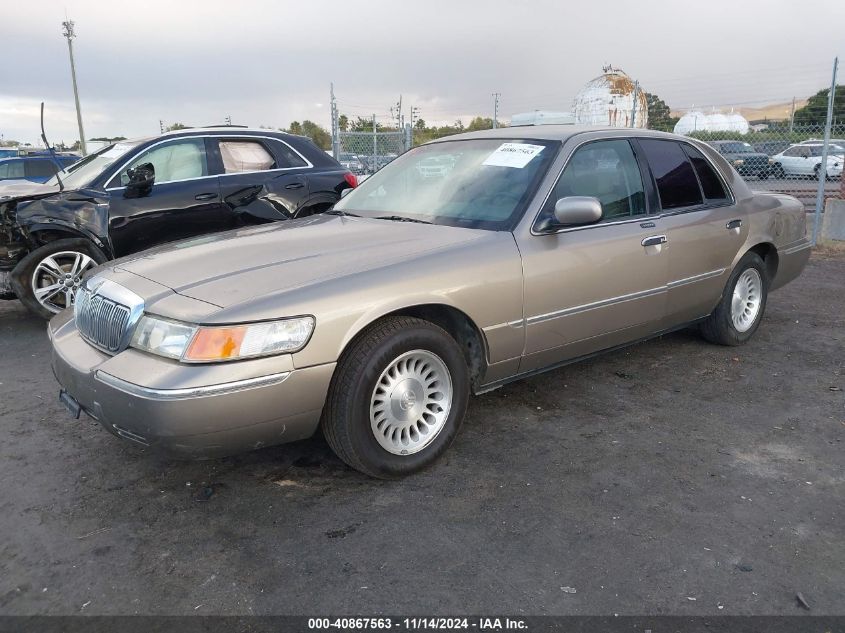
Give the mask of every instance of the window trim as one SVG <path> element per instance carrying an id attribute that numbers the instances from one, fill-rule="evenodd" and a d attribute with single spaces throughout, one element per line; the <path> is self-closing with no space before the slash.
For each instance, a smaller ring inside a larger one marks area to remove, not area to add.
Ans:
<path id="1" fill-rule="evenodd" d="M 663 210 L 650 165 L 638 143 L 639 138 L 665 140 L 661 137 L 644 135 L 628 136 L 615 135 L 588 139 L 577 144 L 567 157 L 549 190 L 544 197 L 530 225 L 530 235 L 539 237 L 633 223 L 647 223 L 667 217 L 735 205 L 736 199 L 733 191 L 720 169 L 716 166 L 706 152 L 685 140 L 670 138 L 664 139 L 678 143 L 695 147 L 702 154 L 721 180 L 729 197 L 725 202 L 714 204 L 705 204 L 668 210 Z M 559 179 L 577 150 L 584 145 L 593 142 L 618 139 L 626 140 L 631 144 L 643 178 L 646 191 L 647 214 L 622 220 L 561 228 L 550 231 L 538 231 L 536 227 L 543 211 Z M 656 209 L 652 212 L 652 204 L 656 201 Z M 647 174 L 642 172 L 645 166 Z M 705 200 L 702 190 L 702 199 Z"/>
<path id="2" fill-rule="evenodd" d="M 294 147 L 285 141 L 275 137 L 253 134 L 244 134 L 237 137 L 244 138 L 258 138 L 278 141 L 285 144 L 305 161 L 306 165 L 298 167 L 277 168 L 272 170 L 265 170 L 229 173 L 211 174 L 204 176 L 167 181 L 166 183 L 155 183 L 154 187 L 160 184 L 169 184 L 214 178 L 240 176 L 247 174 L 266 174 L 296 170 L 310 169 L 314 167 L 312 163 Z M 225 139 L 236 135 L 202 134 L 204 135 L 190 134 L 190 135 L 162 138 L 156 142 L 143 148 L 127 160 L 106 179 L 107 184 L 111 183 L 129 164 L 144 152 L 165 143 L 181 141 L 188 139 Z M 121 185 L 114 187 L 106 187 L 105 191 L 123 191 L 127 186 Z M 206 155 L 211 159 L 206 147 Z M 271 155 L 278 159 L 271 150 Z"/>

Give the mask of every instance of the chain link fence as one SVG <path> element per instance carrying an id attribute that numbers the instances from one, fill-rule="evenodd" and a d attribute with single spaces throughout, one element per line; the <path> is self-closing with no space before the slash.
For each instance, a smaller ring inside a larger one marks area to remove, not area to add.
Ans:
<path id="1" fill-rule="evenodd" d="M 339 131 L 335 148 L 335 158 L 347 169 L 360 176 L 371 175 L 409 149 L 411 145 L 408 131 L 381 131 L 377 129 L 373 131 Z"/>

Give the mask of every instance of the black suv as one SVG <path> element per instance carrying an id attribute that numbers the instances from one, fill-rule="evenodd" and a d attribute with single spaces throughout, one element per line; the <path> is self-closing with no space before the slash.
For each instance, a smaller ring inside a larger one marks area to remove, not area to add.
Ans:
<path id="1" fill-rule="evenodd" d="M 121 141 L 90 155 L 44 184 L 31 183 L 0 186 L 0 299 L 19 299 L 32 311 L 46 318 L 71 305 L 84 271 L 101 263 L 169 241 L 256 224 L 317 214 L 331 207 L 346 189 L 357 186 L 356 177 L 306 138 L 272 131 L 227 127 L 183 130 L 148 139 Z"/>
<path id="2" fill-rule="evenodd" d="M 713 141 L 709 142 L 736 170 L 741 176 L 756 176 L 761 179 L 767 179 L 771 172 L 771 163 L 768 155 L 757 151 L 747 142 L 726 140 L 724 141 Z"/>

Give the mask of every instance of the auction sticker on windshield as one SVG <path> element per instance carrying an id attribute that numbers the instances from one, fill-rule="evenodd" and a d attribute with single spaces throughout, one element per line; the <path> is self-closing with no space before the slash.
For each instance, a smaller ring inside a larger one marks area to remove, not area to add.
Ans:
<path id="1" fill-rule="evenodd" d="M 499 147 L 481 164 L 488 166 L 496 166 L 516 168 L 523 168 L 536 156 L 544 149 L 544 146 L 518 143 L 504 143 Z"/>

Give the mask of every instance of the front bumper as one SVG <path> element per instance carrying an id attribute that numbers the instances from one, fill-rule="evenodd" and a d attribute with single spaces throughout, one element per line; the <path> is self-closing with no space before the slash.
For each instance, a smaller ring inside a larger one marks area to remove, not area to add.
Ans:
<path id="1" fill-rule="evenodd" d="M 289 355 L 213 365 L 187 365 L 130 349 L 115 356 L 107 355 L 90 345 L 78 334 L 69 310 L 51 320 L 48 330 L 52 344 L 52 367 L 58 382 L 83 410 L 113 434 L 140 444 L 183 456 L 198 458 L 216 457 L 307 438 L 317 429 L 335 363 L 295 369 Z"/>

